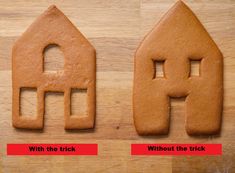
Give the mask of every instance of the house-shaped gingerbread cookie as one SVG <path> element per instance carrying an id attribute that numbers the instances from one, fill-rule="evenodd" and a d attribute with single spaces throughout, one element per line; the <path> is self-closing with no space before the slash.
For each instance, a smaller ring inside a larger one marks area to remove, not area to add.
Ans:
<path id="1" fill-rule="evenodd" d="M 217 46 L 195 15 L 182 1 L 178 1 L 167 13 L 147 36 L 143 40 L 136 52 L 135 59 L 134 78 L 133 101 L 134 122 L 137 132 L 142 135 L 146 135 L 167 134 L 169 130 L 170 97 L 186 97 L 185 103 L 186 107 L 186 113 L 185 124 L 187 133 L 191 135 L 209 135 L 218 133 L 220 131 L 223 102 L 223 58 L 221 53 Z M 199 72 L 197 76 L 191 74 L 191 67 L 194 61 L 199 62 Z M 160 68 L 162 65 L 163 72 L 159 75 Z"/>
<path id="2" fill-rule="evenodd" d="M 36 129 L 41 129 L 43 128 L 45 94 L 47 92 L 64 92 L 64 119 L 60 119 L 65 122 L 65 129 L 85 129 L 94 127 L 95 113 L 95 86 L 96 80 L 95 76 L 96 68 L 96 55 L 95 50 L 89 42 L 57 7 L 53 5 L 46 10 L 43 14 L 39 16 L 36 20 L 16 42 L 13 47 L 12 55 L 12 59 L 13 105 L 12 114 L 13 122 L 13 126 L 17 128 Z M 43 53 L 48 46 L 56 44 L 63 53 L 64 59 L 64 66 L 63 70 L 57 73 L 46 73 L 44 70 L 44 58 Z M 22 115 L 20 109 L 20 93 L 23 88 L 35 88 L 37 92 L 37 114 L 31 117 L 26 115 Z M 86 115 L 78 116 L 71 116 L 71 91 L 74 89 L 81 89 L 87 91 Z"/>

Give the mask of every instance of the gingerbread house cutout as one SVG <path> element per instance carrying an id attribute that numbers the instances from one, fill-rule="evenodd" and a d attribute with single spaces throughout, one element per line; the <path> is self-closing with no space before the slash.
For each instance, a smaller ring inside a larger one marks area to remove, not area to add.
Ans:
<path id="1" fill-rule="evenodd" d="M 186 105 L 186 130 L 189 135 L 209 135 L 218 133 L 220 131 L 223 102 L 223 58 L 220 51 L 208 33 L 194 14 L 182 1 L 178 1 L 154 28 L 144 39 L 137 50 L 135 57 L 133 100 L 134 116 L 134 121 L 137 132 L 142 135 L 148 135 L 167 134 L 169 129 L 170 97 L 186 97 L 185 103 Z M 190 61 L 200 61 L 199 76 L 190 76 Z M 156 71 L 155 66 L 160 61 L 163 65 L 164 76 L 159 77 L 155 75 Z"/>
<path id="2" fill-rule="evenodd" d="M 44 98 L 45 92 L 64 92 L 64 109 L 65 129 L 85 129 L 94 127 L 95 113 L 95 75 L 96 67 L 95 63 L 96 55 L 95 50 L 89 42 L 57 7 L 53 5 L 50 7 L 41 15 L 37 19 L 17 41 L 14 45 L 12 55 L 13 105 L 13 116 L 13 126 L 17 128 L 36 129 L 43 129 L 44 105 Z M 64 67 L 63 72 L 54 74 L 44 73 L 43 68 L 44 61 L 43 54 L 45 48 L 52 44 L 57 44 L 64 55 Z M 20 94 L 21 88 L 37 88 L 37 115 L 31 118 L 20 114 Z M 71 101 L 70 97 L 72 89 L 83 89 L 87 90 L 87 116 L 71 116 Z"/>

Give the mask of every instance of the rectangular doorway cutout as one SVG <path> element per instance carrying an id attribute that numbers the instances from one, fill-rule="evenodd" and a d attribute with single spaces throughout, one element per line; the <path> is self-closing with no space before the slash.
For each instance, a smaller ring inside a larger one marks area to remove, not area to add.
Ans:
<path id="1" fill-rule="evenodd" d="M 181 137 L 177 134 L 185 134 L 186 136 L 185 128 L 186 110 L 186 105 L 185 100 L 186 102 L 186 97 L 180 97 L 178 98 L 174 97 L 170 97 L 170 135 L 176 137 Z"/>
<path id="2" fill-rule="evenodd" d="M 45 92 L 45 113 L 44 117 L 46 126 L 49 128 L 54 128 L 63 127 L 64 125 L 64 93 L 62 92 Z"/>
<path id="3" fill-rule="evenodd" d="M 88 105 L 87 98 L 87 89 L 71 89 L 71 116 L 87 116 L 87 109 Z"/>
<path id="4" fill-rule="evenodd" d="M 36 117 L 37 115 L 37 89 L 35 88 L 25 87 L 20 89 L 20 115 L 23 116 L 29 116 Z"/>

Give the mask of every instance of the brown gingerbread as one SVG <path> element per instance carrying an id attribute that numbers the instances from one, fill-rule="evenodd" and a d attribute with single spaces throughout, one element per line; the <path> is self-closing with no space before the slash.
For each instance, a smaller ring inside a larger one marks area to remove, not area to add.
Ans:
<path id="1" fill-rule="evenodd" d="M 13 120 L 13 126 L 17 128 L 36 129 L 43 129 L 44 105 L 44 98 L 45 92 L 55 91 L 58 92 L 64 92 L 64 107 L 65 129 L 85 129 L 94 127 L 95 113 L 95 104 L 96 62 L 96 55 L 95 50 L 91 44 L 87 40 L 69 20 L 56 6 L 52 5 L 41 15 L 36 20 L 16 42 L 13 47 L 12 58 L 13 102 L 12 116 Z M 57 44 L 64 55 L 64 70 L 59 73 L 45 73 L 43 69 L 43 52 L 48 45 L 53 45 Z M 22 88 L 36 88 L 37 92 L 37 115 L 33 117 L 21 115 L 20 110 L 20 92 Z M 70 97 L 72 89 L 83 89 L 87 90 L 87 116 L 71 116 L 71 101 Z"/>
<path id="2" fill-rule="evenodd" d="M 170 97 L 186 97 L 186 130 L 189 135 L 210 135 L 218 133 L 220 131 L 223 100 L 223 58 L 219 49 L 195 15 L 182 1 L 178 1 L 167 13 L 154 28 L 144 39 L 138 48 L 135 57 L 134 80 L 133 99 L 134 121 L 137 132 L 141 135 L 148 135 L 167 134 L 169 127 Z M 200 61 L 200 71 L 199 76 L 190 76 L 190 60 Z M 163 64 L 164 77 L 159 77 L 155 75 L 156 70 L 154 64 L 161 61 Z"/>

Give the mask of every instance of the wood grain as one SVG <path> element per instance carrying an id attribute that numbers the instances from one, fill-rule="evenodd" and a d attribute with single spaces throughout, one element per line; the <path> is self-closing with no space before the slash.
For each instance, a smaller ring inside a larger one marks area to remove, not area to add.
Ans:
<path id="1" fill-rule="evenodd" d="M 138 136 L 133 125 L 132 110 L 133 58 L 136 49 L 145 35 L 149 32 L 173 4 L 175 0 L 88 0 L 46 1 L 20 0 L 8 1 L 0 0 L 0 114 L 0 172 L 8 173 L 16 173 L 20 172 L 29 173 L 46 173 L 53 172 L 64 173 L 102 172 L 165 173 L 186 173 L 190 172 L 194 173 L 227 172 L 235 173 L 235 147 L 235 115 L 235 32 L 235 1 L 231 0 L 185 0 L 186 4 L 193 10 L 220 48 L 224 56 L 224 105 L 222 129 L 221 134 L 216 136 L 192 137 L 187 135 L 184 128 L 184 120 L 185 106 L 183 100 L 172 100 L 170 135 L 145 137 Z M 96 49 L 97 53 L 97 113 L 95 129 L 86 131 L 64 131 L 63 126 L 63 95 L 51 94 L 46 96 L 45 126 L 43 131 L 18 130 L 13 128 L 11 124 L 12 91 L 11 86 L 11 49 L 14 42 L 36 18 L 40 14 L 51 4 L 56 4 L 91 42 Z M 135 157 L 130 155 L 130 143 L 223 143 L 224 156 L 208 157 L 187 157 L 155 156 L 147 157 L 141 156 Z M 35 143 L 99 143 L 99 155 L 94 157 L 80 156 L 59 157 L 50 156 L 22 157 L 6 156 L 6 143 Z"/>

